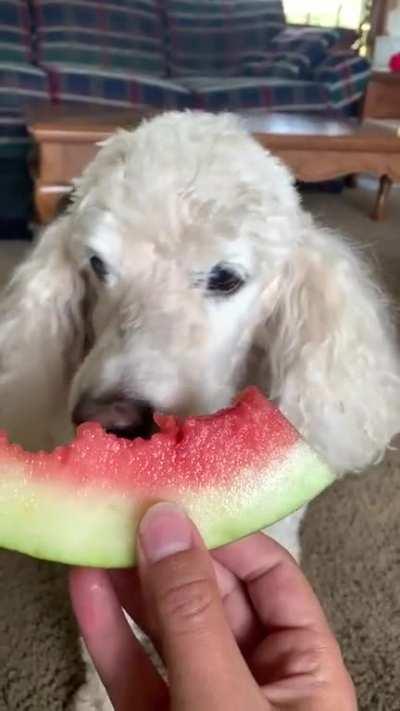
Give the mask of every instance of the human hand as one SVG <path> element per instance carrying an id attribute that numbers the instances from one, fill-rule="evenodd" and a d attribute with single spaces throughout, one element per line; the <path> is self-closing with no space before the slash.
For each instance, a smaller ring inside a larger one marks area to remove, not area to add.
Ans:
<path id="1" fill-rule="evenodd" d="M 357 705 L 353 685 L 342 660 L 339 648 L 315 595 L 296 563 L 282 547 L 261 533 L 208 553 L 197 530 L 181 510 L 169 504 L 157 504 L 146 513 L 139 528 L 138 555 L 138 571 L 105 571 L 93 569 L 76 569 L 71 572 L 70 585 L 73 607 L 87 646 L 116 711 L 326 711 L 356 711 Z M 164 682 L 133 635 L 121 609 L 121 605 L 150 636 L 161 654 L 168 670 L 169 686 Z"/>

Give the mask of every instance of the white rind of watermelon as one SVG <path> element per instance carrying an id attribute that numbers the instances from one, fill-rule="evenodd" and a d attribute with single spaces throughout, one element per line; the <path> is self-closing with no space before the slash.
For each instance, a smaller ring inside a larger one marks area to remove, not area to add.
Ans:
<path id="1" fill-rule="evenodd" d="M 181 504 L 198 527 L 208 547 L 214 548 L 271 525 L 300 507 L 313 498 L 332 482 L 332 474 L 306 445 L 301 442 L 293 447 L 290 458 L 276 464 L 272 475 L 270 468 L 258 470 L 255 481 L 254 472 L 245 470 L 239 474 L 232 490 L 206 489 L 200 493 L 161 488 L 157 498 L 131 500 L 123 495 L 101 494 L 98 490 L 89 488 L 79 491 L 79 496 L 60 485 L 37 484 L 33 486 L 26 482 L 22 471 L 11 478 L 4 476 L 0 466 L 0 502 L 7 502 L 0 515 L 0 541 L 2 546 L 37 557 L 66 563 L 102 567 L 127 567 L 135 564 L 135 534 L 138 521 L 147 506 L 160 500 L 170 500 Z"/>

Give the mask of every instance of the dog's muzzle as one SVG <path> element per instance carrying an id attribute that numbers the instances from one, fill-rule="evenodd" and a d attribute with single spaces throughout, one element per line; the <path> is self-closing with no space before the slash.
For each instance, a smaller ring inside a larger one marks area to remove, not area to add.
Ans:
<path id="1" fill-rule="evenodd" d="M 153 408 L 147 403 L 116 394 L 105 397 L 94 398 L 88 395 L 83 395 L 74 408 L 72 415 L 72 420 L 76 425 L 90 421 L 99 422 L 107 432 L 112 433 L 118 436 L 132 439 L 136 437 L 150 438 L 156 428 L 153 418 Z"/>

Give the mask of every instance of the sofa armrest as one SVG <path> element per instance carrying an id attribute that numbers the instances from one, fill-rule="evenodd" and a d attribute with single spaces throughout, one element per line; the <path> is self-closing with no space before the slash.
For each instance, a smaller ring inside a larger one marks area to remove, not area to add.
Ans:
<path id="1" fill-rule="evenodd" d="M 340 110 L 344 105 L 349 104 L 349 97 L 354 102 L 362 98 L 365 92 L 371 71 L 370 63 L 364 58 L 358 55 L 355 51 L 334 51 L 314 72 L 314 80 L 318 83 L 323 86 L 329 97 L 329 102 L 332 108 Z"/>

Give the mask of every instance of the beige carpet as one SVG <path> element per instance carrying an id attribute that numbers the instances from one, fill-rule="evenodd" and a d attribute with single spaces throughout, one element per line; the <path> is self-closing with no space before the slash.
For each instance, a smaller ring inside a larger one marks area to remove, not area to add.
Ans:
<path id="1" fill-rule="evenodd" d="M 315 587 L 337 633 L 357 687 L 361 711 L 400 711 L 400 452 L 392 451 L 383 463 L 362 477 L 349 477 L 335 485 L 310 507 L 303 529 L 304 567 Z M 62 569 L 3 552 L 0 556 L 0 711 L 62 711 L 79 681 L 80 670 L 77 654 L 75 632 L 66 597 Z M 390 220 L 381 224 L 373 223 L 365 216 L 373 196 L 366 191 L 356 190 L 340 195 L 308 195 L 304 201 L 322 221 L 342 230 L 363 244 L 376 262 L 390 290 L 400 299 L 400 193 L 393 193 Z M 8 249 L 0 241 L 0 279 L 20 250 L 15 244 Z"/>

